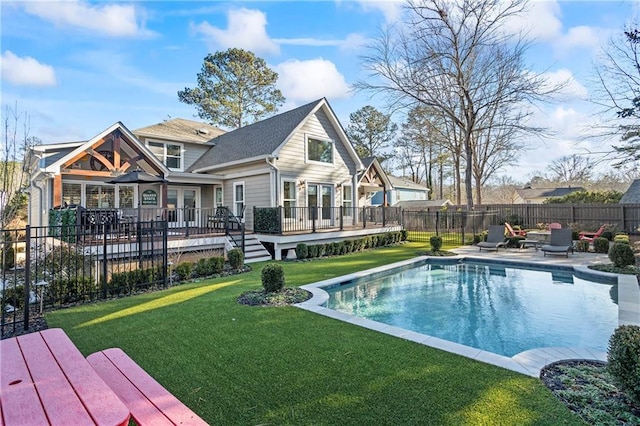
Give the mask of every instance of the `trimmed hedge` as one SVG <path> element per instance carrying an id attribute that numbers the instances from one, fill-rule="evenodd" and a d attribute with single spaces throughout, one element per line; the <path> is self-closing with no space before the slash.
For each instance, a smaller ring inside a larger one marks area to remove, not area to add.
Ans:
<path id="1" fill-rule="evenodd" d="M 396 231 L 375 235 L 367 236 L 357 239 L 349 239 L 341 241 L 322 244 L 308 245 L 304 243 L 300 243 L 296 245 L 296 255 L 297 259 L 310 259 L 324 256 L 341 255 L 357 252 L 365 249 L 400 243 L 399 242 L 406 240 L 408 232 L 404 231 Z"/>
<path id="2" fill-rule="evenodd" d="M 244 253 L 239 248 L 235 248 L 228 251 L 227 255 L 230 267 L 237 270 L 242 268 L 244 264 Z"/>
<path id="3" fill-rule="evenodd" d="M 609 340 L 608 359 L 607 369 L 618 383 L 636 403 L 640 403 L 640 326 L 628 325 L 619 326 Z"/>
<path id="4" fill-rule="evenodd" d="M 595 238 L 593 242 L 594 250 L 597 253 L 608 253 L 609 251 L 609 241 L 607 238 L 600 237 L 596 238 Z"/>
<path id="5" fill-rule="evenodd" d="M 271 263 L 264 266 L 261 272 L 262 285 L 266 292 L 271 293 L 276 292 L 280 292 L 284 288 L 285 284 L 285 280 L 284 271 L 283 267 L 279 264 L 275 263 Z"/>
<path id="6" fill-rule="evenodd" d="M 608 257 L 616 267 L 624 268 L 631 265 L 635 265 L 636 262 L 634 253 L 632 249 L 628 243 L 620 242 L 616 242 L 611 245 L 608 253 Z"/>

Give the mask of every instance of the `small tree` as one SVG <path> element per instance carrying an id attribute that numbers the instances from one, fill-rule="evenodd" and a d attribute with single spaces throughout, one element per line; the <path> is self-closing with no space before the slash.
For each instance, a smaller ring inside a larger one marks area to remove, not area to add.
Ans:
<path id="1" fill-rule="evenodd" d="M 435 252 L 440 251 L 440 250 L 442 246 L 442 237 L 438 236 L 431 236 L 430 239 L 431 248 L 433 252 Z"/>

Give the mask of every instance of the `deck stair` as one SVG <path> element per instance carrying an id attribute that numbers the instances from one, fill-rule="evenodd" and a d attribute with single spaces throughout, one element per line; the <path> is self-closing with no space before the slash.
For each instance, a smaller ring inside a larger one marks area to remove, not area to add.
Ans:
<path id="1" fill-rule="evenodd" d="M 273 259 L 271 255 L 257 238 L 255 234 L 246 233 L 245 236 L 245 263 L 251 263 L 265 261 Z M 238 242 L 230 236 L 226 236 L 226 249 L 239 248 Z"/>

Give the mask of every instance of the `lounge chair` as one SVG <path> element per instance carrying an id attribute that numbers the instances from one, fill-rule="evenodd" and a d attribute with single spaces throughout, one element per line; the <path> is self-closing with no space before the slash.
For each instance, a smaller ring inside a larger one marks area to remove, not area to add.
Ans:
<path id="1" fill-rule="evenodd" d="M 512 226 L 507 222 L 504 223 L 504 224 L 508 232 L 508 236 L 512 237 L 517 236 L 519 236 L 526 237 L 527 231 L 525 230 L 514 230 Z"/>
<path id="2" fill-rule="evenodd" d="M 573 247 L 572 232 L 571 228 L 563 228 L 559 229 L 555 228 L 550 230 L 550 243 L 548 244 L 542 245 L 541 249 L 544 253 L 545 257 L 547 253 L 554 254 L 564 254 L 567 258 L 570 251 L 573 253 Z"/>
<path id="3" fill-rule="evenodd" d="M 505 227 L 502 225 L 490 225 L 489 227 L 487 239 L 486 241 L 479 242 L 477 245 L 481 252 L 483 248 L 487 249 L 496 250 L 496 252 L 500 246 L 506 248 L 505 235 Z"/>
<path id="4" fill-rule="evenodd" d="M 584 231 L 579 233 L 579 240 L 586 240 L 590 242 L 591 243 L 593 243 L 594 239 L 600 237 L 603 232 L 605 231 L 606 225 L 602 225 L 596 232 L 586 232 Z"/>

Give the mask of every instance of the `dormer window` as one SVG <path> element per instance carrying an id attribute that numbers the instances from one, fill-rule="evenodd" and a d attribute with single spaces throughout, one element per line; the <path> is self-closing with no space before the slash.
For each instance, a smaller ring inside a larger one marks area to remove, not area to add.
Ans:
<path id="1" fill-rule="evenodd" d="M 307 137 L 307 161 L 318 162 L 328 164 L 333 164 L 333 141 L 327 140 L 311 137 Z"/>
<path id="2" fill-rule="evenodd" d="M 182 171 L 183 167 L 183 162 L 182 158 L 183 148 L 183 144 L 176 143 L 149 141 L 148 146 L 152 153 L 171 170 L 178 171 Z"/>

